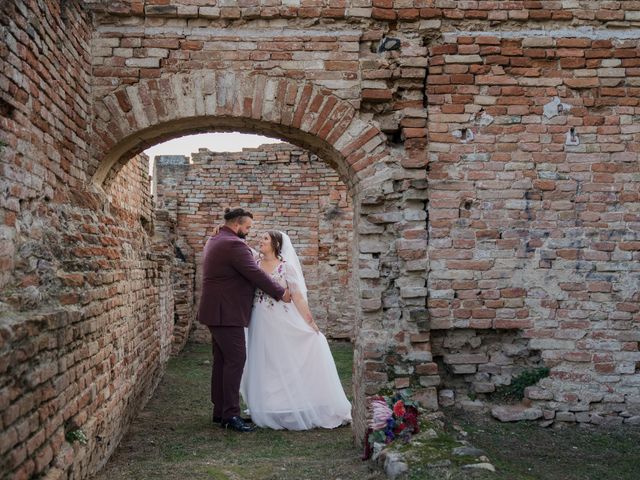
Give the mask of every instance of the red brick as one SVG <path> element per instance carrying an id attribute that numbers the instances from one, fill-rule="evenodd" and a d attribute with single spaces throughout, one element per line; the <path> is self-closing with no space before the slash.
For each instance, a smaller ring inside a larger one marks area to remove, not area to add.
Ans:
<path id="1" fill-rule="evenodd" d="M 373 7 L 371 13 L 372 18 L 382 20 L 395 20 L 397 16 L 396 12 L 391 9 L 386 9 Z"/>
<path id="2" fill-rule="evenodd" d="M 565 78 L 564 83 L 571 88 L 575 89 L 594 88 L 599 86 L 600 82 L 598 78 L 589 77 L 587 78 Z"/>

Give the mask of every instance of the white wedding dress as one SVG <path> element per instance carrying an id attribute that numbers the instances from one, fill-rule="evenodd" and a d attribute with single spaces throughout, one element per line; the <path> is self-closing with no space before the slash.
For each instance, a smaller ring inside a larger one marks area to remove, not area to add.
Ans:
<path id="1" fill-rule="evenodd" d="M 327 340 L 322 333 L 316 333 L 300 314 L 294 304 L 275 300 L 263 292 L 257 290 L 247 336 L 247 359 L 241 385 L 241 392 L 253 421 L 257 426 L 275 429 L 304 430 L 320 427 L 325 428 L 335 428 L 351 421 L 351 406 L 343 390 Z M 297 257 L 289 239 L 285 234 L 283 253 L 284 260 L 271 275 L 282 286 L 288 285 L 291 292 L 302 292 L 306 299 L 306 288 Z"/>

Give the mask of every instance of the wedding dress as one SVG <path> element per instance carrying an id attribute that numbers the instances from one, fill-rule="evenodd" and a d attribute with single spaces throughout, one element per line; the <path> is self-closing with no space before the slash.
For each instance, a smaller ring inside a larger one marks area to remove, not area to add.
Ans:
<path id="1" fill-rule="evenodd" d="M 241 392 L 254 423 L 259 426 L 275 429 L 305 430 L 317 427 L 333 428 L 351 422 L 351 406 L 343 390 L 327 340 L 322 333 L 316 333 L 298 311 L 294 304 L 275 300 L 263 292 L 257 290 L 247 336 L 247 359 L 241 385 Z M 283 286 L 287 285 L 292 293 L 300 292 L 306 300 L 306 287 L 298 259 L 288 237 L 283 233 L 282 263 L 270 275 Z"/>

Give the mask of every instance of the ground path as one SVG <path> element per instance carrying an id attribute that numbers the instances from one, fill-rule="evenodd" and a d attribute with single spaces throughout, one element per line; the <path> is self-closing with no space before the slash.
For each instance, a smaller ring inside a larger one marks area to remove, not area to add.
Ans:
<path id="1" fill-rule="evenodd" d="M 316 480 L 382 480 L 384 475 L 360 460 L 361 452 L 353 444 L 350 426 L 332 430 L 316 430 L 305 432 L 291 432 L 262 430 L 249 434 L 227 432 L 212 424 L 209 399 L 210 347 L 202 345 L 188 345 L 180 355 L 170 360 L 166 374 L 152 399 L 134 422 L 115 453 L 95 480 L 152 479 L 175 480 L 179 479 L 252 480 L 274 479 Z M 347 343 L 333 343 L 332 349 L 346 391 L 350 392 L 352 353 L 351 345 Z"/>

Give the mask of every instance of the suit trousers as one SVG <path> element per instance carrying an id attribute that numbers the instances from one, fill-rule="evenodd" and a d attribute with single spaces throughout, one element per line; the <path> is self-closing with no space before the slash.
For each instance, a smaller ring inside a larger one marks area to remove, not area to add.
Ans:
<path id="1" fill-rule="evenodd" d="M 246 344 L 244 327 L 228 326 L 209 326 L 212 336 L 213 358 L 211 385 L 211 400 L 213 404 L 213 415 L 226 420 L 240 415 L 240 398 L 239 389 L 246 359 Z"/>

